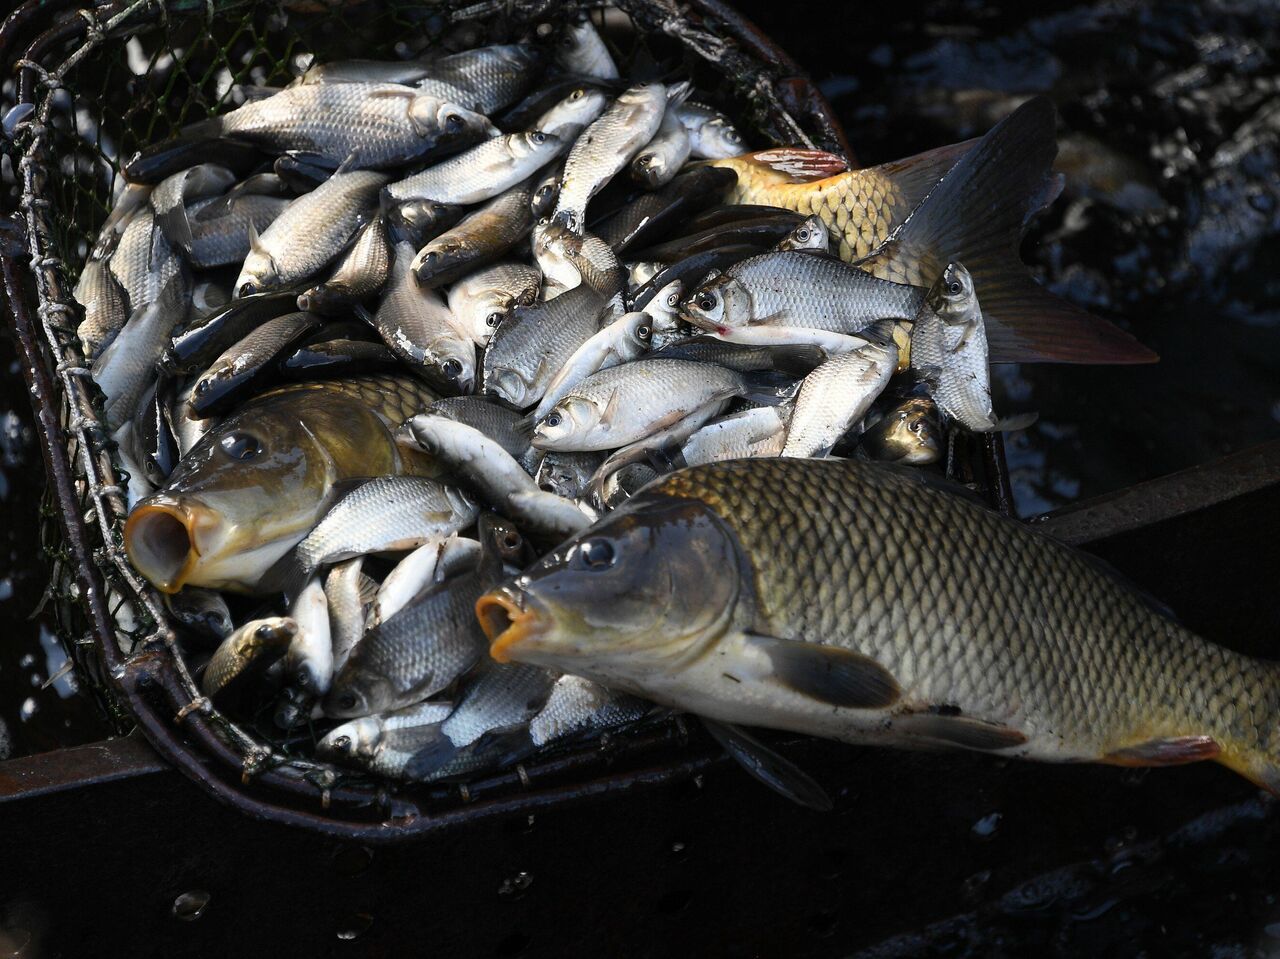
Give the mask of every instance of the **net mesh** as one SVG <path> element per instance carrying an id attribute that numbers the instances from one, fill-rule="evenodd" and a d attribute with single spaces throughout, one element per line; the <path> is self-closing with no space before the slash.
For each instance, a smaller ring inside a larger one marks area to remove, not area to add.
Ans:
<path id="1" fill-rule="evenodd" d="M 243 728 L 211 708 L 188 673 L 159 595 L 132 570 L 123 553 L 124 485 L 127 480 L 105 428 L 101 396 L 91 381 L 74 331 L 79 317 L 71 292 L 81 267 L 124 184 L 119 165 L 142 147 L 176 134 L 183 126 L 238 105 L 241 85 L 273 86 L 286 84 L 312 60 L 410 57 L 435 44 L 454 49 L 509 40 L 530 26 L 599 4 L 540 0 L 489 0 L 482 2 L 328 4 L 305 0 L 276 5 L 230 0 L 137 0 L 78 12 L 79 21 L 34 61 L 19 62 L 26 72 L 16 98 L 35 106 L 18 128 L 12 157 L 29 251 L 38 320 L 58 396 L 60 424 L 66 436 L 77 501 L 50 505 L 44 537 L 56 573 L 50 601 L 80 670 L 103 698 L 116 725 L 123 730 L 133 717 L 104 672 L 102 643 L 116 643 L 127 665 L 159 649 L 169 654 L 170 696 L 179 721 L 196 710 L 212 724 L 239 758 L 245 775 L 284 767 L 326 792 L 349 774 L 301 757 L 295 744 L 264 738 L 261 728 Z M 724 44 L 707 22 L 693 29 L 666 0 L 620 2 L 640 30 L 668 34 L 662 42 L 683 44 L 690 70 L 721 72 L 714 82 L 723 98 L 738 97 L 736 114 L 762 138 L 811 145 L 802 128 L 773 97 L 769 64 Z M 101 590 L 115 629 L 113 636 L 96 636 L 86 609 L 76 560 L 58 534 L 57 511 L 78 510 L 90 532 Z"/>

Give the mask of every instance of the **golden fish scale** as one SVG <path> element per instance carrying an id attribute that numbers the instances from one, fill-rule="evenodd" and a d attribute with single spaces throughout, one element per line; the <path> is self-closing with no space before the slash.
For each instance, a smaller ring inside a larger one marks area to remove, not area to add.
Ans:
<path id="1" fill-rule="evenodd" d="M 703 501 L 726 521 L 753 562 L 761 631 L 851 648 L 875 659 L 901 682 L 907 711 L 954 704 L 966 715 L 1007 723 L 1078 758 L 1099 758 L 1117 749 L 1168 736 L 1213 735 L 1224 748 L 1224 757 L 1270 755 L 1276 745 L 1277 667 L 1206 643 L 1158 613 L 1118 582 L 1066 547 L 973 504 L 891 471 L 835 461 L 779 459 L 717 464 L 683 472 L 650 489 Z"/>
<path id="2" fill-rule="evenodd" d="M 731 160 L 716 164 L 728 166 L 737 172 L 739 180 L 727 199 L 731 203 L 766 204 L 821 217 L 837 241 L 840 259 L 850 261 L 868 255 L 883 242 L 909 211 L 901 192 L 890 179 L 874 169 L 850 171 L 821 180 L 805 183 L 787 183 L 774 171 Z"/>
<path id="3" fill-rule="evenodd" d="M 337 380 L 323 380 L 286 386 L 262 395 L 267 396 L 289 391 L 310 390 L 324 390 L 351 396 L 359 400 L 394 428 L 409 418 L 424 411 L 439 396 L 420 381 L 410 377 L 385 374 L 372 374 Z"/>

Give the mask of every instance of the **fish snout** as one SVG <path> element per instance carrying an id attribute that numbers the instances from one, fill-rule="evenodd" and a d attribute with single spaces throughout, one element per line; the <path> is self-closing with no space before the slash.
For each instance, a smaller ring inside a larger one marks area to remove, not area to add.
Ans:
<path id="1" fill-rule="evenodd" d="M 124 527 L 124 542 L 127 555 L 136 569 L 158 589 L 166 593 L 177 593 L 188 580 L 201 557 L 209 552 L 222 521 L 217 513 L 200 503 L 182 500 L 162 494 L 142 500 L 130 514 Z"/>
<path id="2" fill-rule="evenodd" d="M 511 662 L 513 653 L 549 632 L 551 625 L 550 617 L 528 594 L 511 585 L 506 585 L 483 595 L 476 601 L 475 612 L 481 627 L 490 642 L 490 656 L 499 663 Z"/>

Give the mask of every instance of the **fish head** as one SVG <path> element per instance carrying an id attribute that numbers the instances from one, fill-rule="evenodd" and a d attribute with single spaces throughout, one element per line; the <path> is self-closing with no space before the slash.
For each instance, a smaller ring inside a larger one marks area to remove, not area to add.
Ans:
<path id="1" fill-rule="evenodd" d="M 648 312 L 628 312 L 615 322 L 620 325 L 621 335 L 617 351 L 624 362 L 634 360 L 649 350 L 652 342 L 654 323 Z"/>
<path id="2" fill-rule="evenodd" d="M 414 97 L 410 109 L 410 118 L 418 130 L 434 132 L 440 144 L 473 142 L 501 134 L 486 116 L 457 104 L 426 95 Z"/>
<path id="3" fill-rule="evenodd" d="M 569 453 L 565 454 L 550 452 L 544 456 L 534 480 L 541 490 L 575 500 L 585 495 L 589 488 L 591 478 L 601 462 L 601 457 L 596 454 Z"/>
<path id="4" fill-rule="evenodd" d="M 811 216 L 803 220 L 787 238 L 789 249 L 808 249 L 827 250 L 829 245 L 829 231 L 823 220 L 817 216 Z"/>
<path id="5" fill-rule="evenodd" d="M 369 716 L 359 718 L 343 724 L 330 731 L 317 743 L 317 754 L 323 757 L 340 761 L 372 758 L 381 739 L 382 731 L 381 725 L 376 718 Z"/>
<path id="6" fill-rule="evenodd" d="M 255 237 L 254 244 L 245 260 L 233 288 L 233 298 L 240 298 L 264 291 L 280 285 L 278 268 L 272 256 L 258 244 Z"/>
<path id="7" fill-rule="evenodd" d="M 474 344 L 470 336 L 442 335 L 427 346 L 425 359 L 436 379 L 440 380 L 444 389 L 457 395 L 468 395 L 474 392 L 476 380 L 476 356 Z"/>
<path id="8" fill-rule="evenodd" d="M 701 128 L 700 135 L 704 152 L 717 157 L 733 157 L 743 153 L 746 148 L 744 139 L 734 126 L 724 118 L 716 117 L 704 123 Z"/>
<path id="9" fill-rule="evenodd" d="M 660 332 L 669 332 L 676 329 L 681 302 L 684 298 L 684 286 L 682 280 L 676 279 L 659 290 L 645 307 L 653 321 L 653 329 Z"/>
<path id="10" fill-rule="evenodd" d="M 602 90 L 587 86 L 580 86 L 573 90 L 541 118 L 539 128 L 547 132 L 555 132 L 561 136 L 567 137 L 575 131 L 584 128 L 603 113 L 608 104 L 608 97 Z"/>
<path id="11" fill-rule="evenodd" d="M 390 679 L 370 669 L 353 657 L 336 678 L 322 702 L 324 713 L 329 717 L 341 719 L 355 719 L 369 716 L 391 708 L 396 696 L 396 690 Z"/>
<path id="12" fill-rule="evenodd" d="M 885 418 L 867 431 L 865 441 L 869 451 L 877 459 L 910 465 L 925 465 L 937 462 L 941 455 L 943 444 L 942 430 L 936 406 L 928 398 L 911 398 L 889 412 Z"/>
<path id="13" fill-rule="evenodd" d="M 460 218 L 459 206 L 428 199 L 419 199 L 397 204 L 388 199 L 387 226 L 393 243 L 408 242 L 415 247 L 426 240 L 437 236 Z"/>
<path id="14" fill-rule="evenodd" d="M 584 397 L 570 396 L 553 407 L 535 426 L 532 438 L 533 445 L 541 449 L 552 450 L 571 450 L 575 446 L 574 441 L 600 424 L 604 411 L 597 403 Z"/>
<path id="15" fill-rule="evenodd" d="M 557 152 L 561 142 L 560 137 L 553 133 L 535 130 L 518 134 L 509 139 L 509 148 L 513 158 L 521 158 L 544 154 L 551 155 Z"/>
<path id="16" fill-rule="evenodd" d="M 328 503 L 335 480 L 396 472 L 399 466 L 384 424 L 362 404 L 315 389 L 287 391 L 260 399 L 207 432 L 182 459 L 162 489 L 136 503 L 124 527 L 124 546 L 134 567 L 163 593 L 175 593 L 186 584 L 249 593 L 260 591 L 263 574 L 310 530 Z"/>
<path id="17" fill-rule="evenodd" d="M 739 281 L 729 276 L 722 274 L 705 283 L 681 305 L 680 316 L 693 325 L 710 332 L 724 333 L 735 328 L 745 327 L 751 320 L 751 300 L 749 292 Z"/>
<path id="18" fill-rule="evenodd" d="M 411 268 L 419 283 L 425 285 L 430 285 L 437 277 L 452 269 L 462 260 L 469 255 L 469 246 L 463 239 L 446 235 L 429 242 L 412 260 Z"/>
<path id="19" fill-rule="evenodd" d="M 517 661 L 554 667 L 628 690 L 645 689 L 645 680 L 722 635 L 735 620 L 746 567 L 735 535 L 706 502 L 652 490 L 639 495 L 536 563 L 512 581 L 480 597 L 475 610 L 491 645 L 491 656 L 500 662 Z"/>
<path id="20" fill-rule="evenodd" d="M 534 402 L 530 395 L 530 384 L 519 371 L 510 367 L 501 366 L 488 369 L 485 374 L 484 383 L 484 392 L 498 397 L 516 407 L 525 408 Z"/>
<path id="21" fill-rule="evenodd" d="M 945 324 L 958 325 L 968 323 L 977 301 L 975 287 L 971 276 L 965 267 L 957 262 L 950 262 L 944 269 L 926 296 L 926 303 Z"/>
<path id="22" fill-rule="evenodd" d="M 669 158 L 658 150 L 645 150 L 636 156 L 633 162 L 632 169 L 633 176 L 642 185 L 654 190 L 669 180 L 671 175 Z"/>

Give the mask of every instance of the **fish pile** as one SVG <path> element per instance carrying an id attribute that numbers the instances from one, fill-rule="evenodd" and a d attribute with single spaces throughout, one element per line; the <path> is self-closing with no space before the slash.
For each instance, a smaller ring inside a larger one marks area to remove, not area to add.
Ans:
<path id="1" fill-rule="evenodd" d="M 981 138 L 865 170 L 817 149 L 778 147 L 755 151 L 675 64 L 637 55 L 627 68 L 588 18 L 526 40 L 409 60 L 314 63 L 285 88 L 244 88 L 244 104 L 139 152 L 75 289 L 85 317 L 78 330 L 129 482 L 125 548 L 134 567 L 165 596 L 206 694 L 231 714 L 277 725 L 274 736 L 375 775 L 424 782 L 461 779 L 677 709 L 694 712 L 757 777 L 813 806 L 826 803 L 819 787 L 732 723 L 795 729 L 847 739 L 946 744 L 1036 756 L 1142 761 L 1254 755 L 1258 730 L 1189 721 L 1219 708 L 1240 670 L 1198 699 L 1199 712 L 1119 710 L 1109 655 L 1141 672 L 1168 642 L 1184 651 L 1159 688 L 1201 680 L 1220 652 L 1151 619 L 1072 555 L 894 471 L 944 467 L 950 438 L 1026 424 L 993 410 L 989 364 L 1002 361 L 1143 362 L 1155 357 L 1120 330 L 1042 291 L 1016 259 L 1025 222 L 1057 195 L 1053 106 L 1030 99 Z M 1141 641 L 1116 654 L 1082 620 L 1069 630 L 1063 594 L 1084 597 L 1103 625 L 1119 616 Z M 1072 705 L 1047 677 L 1071 674 L 1072 642 L 1091 651 Z M 1049 611 L 1000 628 L 1014 602 Z M 1039 562 L 1052 587 L 1018 579 Z"/>

